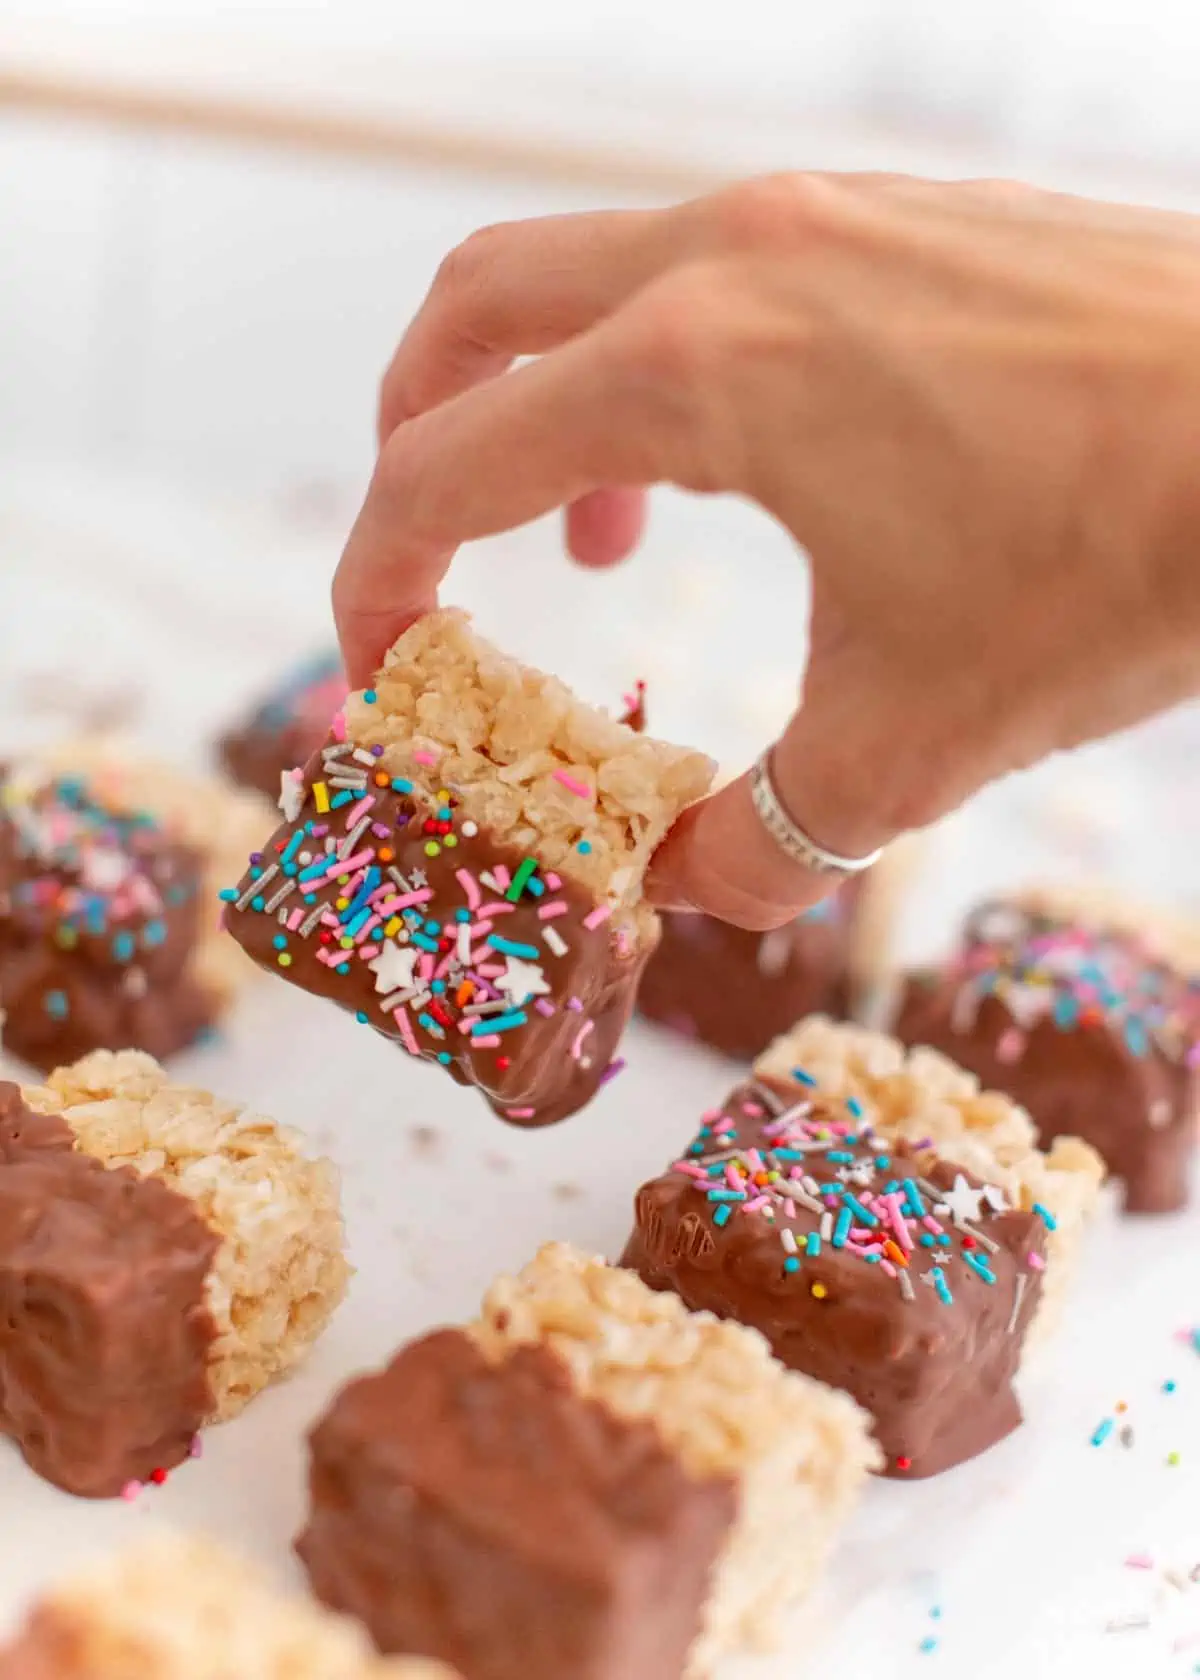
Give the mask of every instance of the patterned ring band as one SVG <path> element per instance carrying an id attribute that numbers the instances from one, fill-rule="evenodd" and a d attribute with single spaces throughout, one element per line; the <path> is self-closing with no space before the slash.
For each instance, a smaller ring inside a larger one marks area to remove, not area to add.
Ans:
<path id="1" fill-rule="evenodd" d="M 777 794 L 770 775 L 768 749 L 755 764 L 751 778 L 751 792 L 754 808 L 766 830 L 788 857 L 814 872 L 847 876 L 860 873 L 872 867 L 881 857 L 883 848 L 878 848 L 867 856 L 857 858 L 842 856 L 820 846 L 788 815 Z"/>

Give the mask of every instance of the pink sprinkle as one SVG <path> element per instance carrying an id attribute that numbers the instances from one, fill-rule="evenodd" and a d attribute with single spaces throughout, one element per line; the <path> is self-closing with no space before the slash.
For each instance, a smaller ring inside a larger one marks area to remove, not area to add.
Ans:
<path id="1" fill-rule="evenodd" d="M 1002 1033 L 996 1044 L 996 1056 L 1001 1063 L 1012 1064 L 1019 1060 L 1025 1048 L 1025 1036 L 1018 1028 L 1010 1027 Z"/>
<path id="2" fill-rule="evenodd" d="M 121 1489 L 120 1496 L 125 1502 L 133 1502 L 138 1496 L 141 1490 L 142 1484 L 134 1480 L 130 1480 L 125 1483 Z"/>
<path id="3" fill-rule="evenodd" d="M 501 1037 L 497 1033 L 472 1037 L 471 1042 L 473 1048 L 497 1048 L 501 1043 Z"/>
<path id="4" fill-rule="evenodd" d="M 594 1028 L 594 1024 L 589 1018 L 579 1030 L 571 1046 L 571 1055 L 573 1060 L 580 1061 L 582 1054 L 582 1047 L 587 1037 Z"/>
<path id="5" fill-rule="evenodd" d="M 412 755 L 415 762 L 427 766 L 433 766 L 438 762 L 437 755 L 423 750 L 415 750 Z"/>
<path id="6" fill-rule="evenodd" d="M 607 906 L 598 906 L 583 919 L 583 927 L 590 931 L 594 930 L 604 923 L 611 915 L 611 908 Z"/>
<path id="7" fill-rule="evenodd" d="M 759 1211 L 768 1205 L 770 1198 L 763 1193 L 750 1200 L 743 1204 L 743 1212 L 748 1213 L 753 1213 Z"/>
<path id="8" fill-rule="evenodd" d="M 320 885 L 342 874 L 348 874 L 352 871 L 373 861 L 374 849 L 368 848 L 350 858 L 343 860 L 334 858 L 329 869 L 314 883 Z M 308 883 L 310 891 L 313 883 Z"/>
<path id="9" fill-rule="evenodd" d="M 506 1111 L 509 1118 L 516 1119 L 525 1119 L 532 1118 L 535 1113 L 535 1109 L 531 1107 L 516 1108 Z"/>
<path id="10" fill-rule="evenodd" d="M 559 890 L 562 884 L 561 879 L 555 872 L 546 872 L 544 878 L 547 888 L 551 891 L 555 891 Z"/>
<path id="11" fill-rule="evenodd" d="M 921 1222 L 926 1229 L 935 1235 L 939 1235 L 943 1234 L 943 1227 L 932 1215 L 924 1215 Z"/>
<path id="12" fill-rule="evenodd" d="M 347 831 L 353 828 L 356 824 L 376 803 L 375 796 L 368 794 L 361 799 L 346 813 L 345 824 Z"/>
<path id="13" fill-rule="evenodd" d="M 477 910 L 481 902 L 482 896 L 478 884 L 470 873 L 465 869 L 461 869 L 456 872 L 456 879 L 462 887 L 468 903 L 468 907 L 473 911 Z"/>
<path id="14" fill-rule="evenodd" d="M 880 1270 L 890 1278 L 895 1279 L 898 1274 L 895 1266 L 888 1259 L 880 1259 L 879 1264 Z"/>
<path id="15" fill-rule="evenodd" d="M 485 904 L 480 912 L 481 915 L 489 917 L 499 914 L 513 913 L 517 908 L 516 904 L 498 900 L 492 900 Z"/>
<path id="16" fill-rule="evenodd" d="M 335 712 L 331 721 L 331 728 L 335 741 L 342 742 L 346 739 L 346 724 L 344 710 Z"/>
<path id="17" fill-rule="evenodd" d="M 298 928 L 304 919 L 305 913 L 303 909 L 298 907 L 289 915 L 287 923 L 289 931 L 293 931 Z"/>
<path id="18" fill-rule="evenodd" d="M 432 888 L 423 888 L 400 896 L 389 902 L 386 913 L 391 914 L 410 907 L 428 902 L 435 895 Z"/>
<path id="19" fill-rule="evenodd" d="M 388 838 L 390 831 L 388 827 L 385 823 L 376 822 L 371 825 L 371 832 L 378 838 L 383 840 Z"/>
<path id="20" fill-rule="evenodd" d="M 457 950 L 452 948 L 437 965 L 434 976 L 435 979 L 443 979 L 458 959 Z"/>
<path id="21" fill-rule="evenodd" d="M 1027 1255 L 1027 1261 L 1030 1268 L 1040 1272 L 1045 1269 L 1045 1260 L 1041 1255 L 1032 1251 Z"/>
<path id="22" fill-rule="evenodd" d="M 356 935 L 356 943 L 360 944 L 369 937 L 372 932 L 381 925 L 381 918 L 378 914 L 374 914 Z"/>
<path id="23" fill-rule="evenodd" d="M 1154 1566 L 1153 1560 L 1146 1552 L 1129 1556 L 1125 1561 L 1125 1567 L 1140 1570 L 1151 1570 Z"/>
<path id="24" fill-rule="evenodd" d="M 201 1436 L 198 1434 L 193 1437 L 189 1447 L 189 1457 L 193 1459 L 199 1459 L 203 1454 L 203 1444 Z"/>
<path id="25" fill-rule="evenodd" d="M 692 1161 L 682 1160 L 674 1163 L 671 1170 L 705 1182 L 708 1176 L 705 1170 Z"/>
<path id="26" fill-rule="evenodd" d="M 592 790 L 584 783 L 573 777 L 566 771 L 558 769 L 553 772 L 554 777 L 572 793 L 581 798 L 589 800 L 592 796 Z"/>
<path id="27" fill-rule="evenodd" d="M 414 1056 L 418 1056 L 420 1052 L 407 1012 L 403 1006 L 398 1006 L 393 1012 L 393 1018 L 400 1031 L 402 1040 L 407 1050 Z"/>
<path id="28" fill-rule="evenodd" d="M 763 1108 L 759 1104 L 752 1102 L 745 1102 L 743 1105 L 743 1111 L 746 1116 L 752 1118 L 758 1118 L 762 1116 L 764 1112 Z"/>
<path id="29" fill-rule="evenodd" d="M 581 1012 L 583 1008 L 582 1001 L 577 997 L 570 997 L 566 1003 L 566 1008 L 573 1012 Z"/>
<path id="30" fill-rule="evenodd" d="M 501 891 L 506 891 L 511 881 L 510 873 L 504 865 L 495 865 L 490 873 Z"/>
<path id="31" fill-rule="evenodd" d="M 360 960 L 365 961 L 369 961 L 375 958 L 379 953 L 380 947 L 372 942 L 371 944 L 363 945 L 358 948 L 357 953 Z"/>
<path id="32" fill-rule="evenodd" d="M 537 912 L 538 918 L 544 921 L 550 920 L 567 913 L 569 907 L 565 900 L 554 900 L 540 907 Z"/>
<path id="33" fill-rule="evenodd" d="M 418 973 L 420 978 L 427 982 L 433 979 L 434 961 L 432 953 L 423 953 L 418 962 Z"/>
<path id="34" fill-rule="evenodd" d="M 727 1185 L 733 1190 L 741 1190 L 746 1182 L 744 1174 L 740 1172 L 734 1162 L 726 1162 L 724 1172 Z"/>
<path id="35" fill-rule="evenodd" d="M 537 1011 L 545 1017 L 549 1017 L 553 1016 L 555 1012 L 554 1006 L 546 997 L 539 997 L 534 1000 L 534 1006 Z"/>
<path id="36" fill-rule="evenodd" d="M 751 1148 L 746 1150 L 746 1158 L 752 1168 L 756 1172 L 765 1171 L 765 1164 L 760 1153 L 757 1148 Z"/>

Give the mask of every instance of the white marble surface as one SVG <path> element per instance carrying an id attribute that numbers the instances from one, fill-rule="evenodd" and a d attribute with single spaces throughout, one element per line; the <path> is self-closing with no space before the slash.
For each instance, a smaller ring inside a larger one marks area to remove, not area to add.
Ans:
<path id="1" fill-rule="evenodd" d="M 0 1452 L 0 1628 L 10 1623 L 40 1584 L 157 1522 L 203 1527 L 262 1559 L 278 1578 L 300 1584 L 287 1549 L 302 1514 L 302 1433 L 339 1383 L 421 1328 L 468 1314 L 489 1279 L 555 1236 L 613 1255 L 624 1239 L 634 1187 L 666 1158 L 730 1076 L 719 1061 L 636 1029 L 627 1044 L 628 1068 L 582 1117 L 542 1135 L 508 1131 L 466 1093 L 402 1058 L 329 1008 L 266 980 L 254 988 L 221 1042 L 184 1060 L 178 1074 L 241 1097 L 303 1130 L 343 1168 L 355 1280 L 348 1303 L 304 1371 L 206 1439 L 204 1456 L 132 1505 L 76 1503 L 40 1484 L 11 1452 Z M 1174 1335 L 1200 1320 L 1196 1213 L 1157 1223 L 1122 1224 L 1109 1209 L 1093 1234 L 1071 1321 L 1027 1386 L 1027 1428 L 981 1460 L 930 1484 L 873 1486 L 847 1535 L 815 1611 L 797 1622 L 784 1654 L 731 1665 L 719 1680 L 785 1680 L 876 1671 L 904 1680 L 938 1673 L 1155 1680 L 1192 1673 L 1200 1648 L 1173 1649 L 1200 1632 L 1200 1585 L 1178 1591 L 1160 1573 L 1200 1564 L 1200 1357 Z M 288 655 L 325 638 L 325 592 L 342 510 L 283 521 L 256 507 L 197 505 L 157 487 L 68 475 L 51 463 L 9 461 L 0 481 L 0 750 L 90 715 L 130 712 L 134 729 L 161 749 L 196 758 L 213 731 Z M 621 578 L 584 578 L 561 563 L 548 525 L 463 557 L 453 591 L 519 651 L 561 668 L 595 698 L 612 701 L 635 674 L 647 677 L 656 724 L 732 759 L 745 758 L 786 712 L 802 647 L 803 572 L 789 545 L 741 507 L 664 499 L 647 553 Z M 1179 902 L 1197 902 L 1199 726 L 1183 716 L 992 791 L 934 838 L 905 915 L 904 946 L 913 955 L 937 943 L 962 904 L 983 887 L 1051 868 L 1103 868 Z M 1092 1430 L 1123 1401 L 1134 1447 L 1088 1445 Z M 1106 1633 L 1108 1621 L 1145 1612 L 1149 1626 Z M 1154 1569 L 1125 1567 L 1144 1551 Z"/>

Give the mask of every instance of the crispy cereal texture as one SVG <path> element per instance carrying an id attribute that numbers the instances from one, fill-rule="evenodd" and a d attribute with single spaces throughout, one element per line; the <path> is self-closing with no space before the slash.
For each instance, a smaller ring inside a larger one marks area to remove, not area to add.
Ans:
<path id="1" fill-rule="evenodd" d="M 223 779 L 192 774 L 144 758 L 134 749 L 105 738 L 81 738 L 62 743 L 41 757 L 39 763 L 56 775 L 79 775 L 98 799 L 123 812 L 145 810 L 169 832 L 207 858 L 205 878 L 206 911 L 194 964 L 195 978 L 225 1006 L 256 973 L 255 967 L 219 924 L 219 890 L 243 871 L 247 855 L 257 847 L 275 822 L 270 802 Z"/>
<path id="2" fill-rule="evenodd" d="M 731 1478 L 739 1490 L 739 1513 L 717 1568 L 702 1630 L 689 1660 L 689 1675 L 704 1675 L 718 1658 L 731 1650 L 772 1640 L 780 1614 L 807 1594 L 844 1519 L 878 1458 L 869 1419 L 848 1396 L 780 1366 L 758 1332 L 702 1313 L 690 1313 L 675 1295 L 652 1292 L 637 1276 L 560 1244 L 549 1244 L 517 1276 L 500 1278 L 487 1294 L 480 1319 L 468 1329 L 490 1360 L 500 1362 L 519 1345 L 543 1344 L 565 1362 L 581 1395 L 600 1402 L 623 1419 L 649 1421 L 692 1477 Z"/>
<path id="3" fill-rule="evenodd" d="M 1048 883 L 1028 886 L 1011 896 L 1012 904 L 1068 925 L 1077 924 L 1099 931 L 1109 931 L 1141 942 L 1151 956 L 1184 974 L 1200 974 L 1200 920 L 1132 899 L 1110 884 L 1102 881 Z"/>
<path id="4" fill-rule="evenodd" d="M 277 1597 L 257 1572 L 205 1539 L 164 1535 L 149 1539 L 49 1594 L 37 1604 L 15 1645 L 0 1653 L 0 1680 L 455 1680 L 448 1670 L 418 1659 L 377 1657 L 359 1627 L 305 1600 Z"/>
<path id="5" fill-rule="evenodd" d="M 447 784 L 457 792 L 466 815 L 621 911 L 632 913 L 640 900 L 643 874 L 652 852 L 683 809 L 707 793 L 715 766 L 702 754 L 643 736 L 576 698 L 561 681 L 508 658 L 476 634 L 466 613 L 443 608 L 417 621 L 392 647 L 375 681 L 374 704 L 353 693 L 346 705 L 347 734 L 360 744 L 384 746 L 384 767 L 432 793 Z"/>
<path id="6" fill-rule="evenodd" d="M 292 1368 L 306 1354 L 343 1297 L 349 1277 L 336 1171 L 329 1161 L 305 1157 L 296 1135 L 207 1092 L 172 1084 L 155 1060 L 139 1052 L 97 1052 L 51 1075 L 45 1086 L 25 1088 L 24 1099 L 35 1111 L 60 1113 L 74 1131 L 79 1147 L 109 1167 L 130 1166 L 142 1176 L 152 1175 L 190 1200 L 223 1241 L 208 1279 L 207 1306 L 218 1331 L 209 1354 L 216 1422 L 230 1418 L 274 1378 Z"/>
<path id="7" fill-rule="evenodd" d="M 915 1141 L 930 1138 L 942 1158 L 1004 1189 L 1013 1203 L 1028 1210 L 1037 1202 L 1054 1214 L 1057 1228 L 1048 1235 L 1048 1260 L 1041 1307 L 1026 1340 L 1026 1350 L 1058 1323 L 1064 1293 L 1075 1267 L 1086 1222 L 1094 1210 L 1105 1171 L 1101 1158 L 1086 1142 L 1068 1137 L 1056 1139 L 1048 1153 L 1036 1148 L 1036 1130 L 1027 1113 L 1004 1094 L 981 1090 L 977 1078 L 934 1050 L 922 1046 L 909 1051 L 888 1035 L 812 1016 L 772 1044 L 754 1063 L 757 1076 L 802 1088 L 793 1072 L 801 1067 L 827 1096 L 858 1099 L 868 1120 L 887 1137 Z"/>

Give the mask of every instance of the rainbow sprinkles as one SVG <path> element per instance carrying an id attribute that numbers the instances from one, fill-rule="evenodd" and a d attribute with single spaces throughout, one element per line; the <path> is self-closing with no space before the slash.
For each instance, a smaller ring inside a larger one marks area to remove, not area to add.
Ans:
<path id="1" fill-rule="evenodd" d="M 472 635 L 462 614 L 441 613 L 421 622 L 398 643 L 375 686 L 354 697 L 309 765 L 285 777 L 280 803 L 285 822 L 251 861 L 240 884 L 223 892 L 231 932 L 260 964 L 354 1012 L 356 1018 L 479 1089 L 505 1119 L 542 1125 L 574 1111 L 620 1066 L 614 1055 L 656 927 L 638 894 L 645 861 L 683 802 L 704 789 L 707 766 L 698 756 L 646 740 L 582 707 L 555 682 L 505 660 Z M 568 720 L 577 739 L 570 759 L 545 738 L 546 722 Z M 460 705 L 442 730 L 427 727 L 445 707 L 447 687 L 459 689 Z M 457 726 L 464 716 L 474 727 L 468 743 Z M 404 706 L 427 724 L 418 735 Z M 591 736 L 592 753 L 579 751 L 581 734 Z M 673 772 L 678 793 L 663 797 Z"/>

